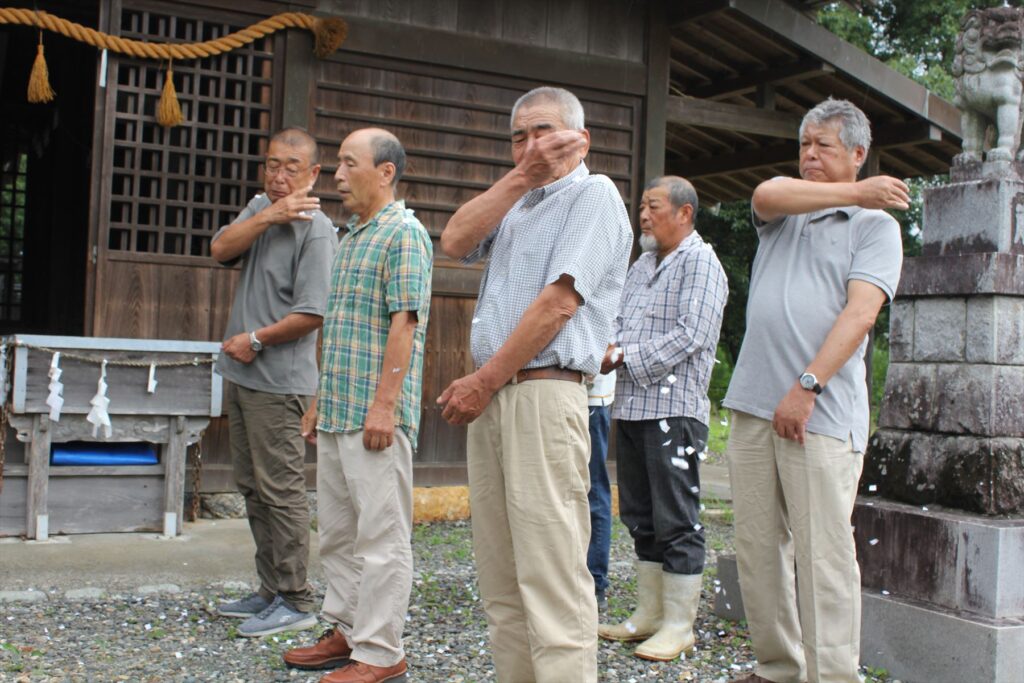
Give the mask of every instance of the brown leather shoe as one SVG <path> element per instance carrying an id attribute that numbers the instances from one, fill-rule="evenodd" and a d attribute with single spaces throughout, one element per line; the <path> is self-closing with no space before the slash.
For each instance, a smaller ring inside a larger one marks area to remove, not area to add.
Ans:
<path id="1" fill-rule="evenodd" d="M 283 658 L 287 666 L 304 670 L 311 670 L 334 669 L 348 663 L 352 651 L 343 635 L 336 627 L 323 634 L 313 646 L 294 648 L 284 654 Z"/>
<path id="2" fill-rule="evenodd" d="M 354 660 L 351 661 L 348 665 L 321 678 L 319 683 L 380 683 L 404 678 L 407 671 L 407 665 L 404 658 L 398 663 L 390 667 L 378 667 Z"/>

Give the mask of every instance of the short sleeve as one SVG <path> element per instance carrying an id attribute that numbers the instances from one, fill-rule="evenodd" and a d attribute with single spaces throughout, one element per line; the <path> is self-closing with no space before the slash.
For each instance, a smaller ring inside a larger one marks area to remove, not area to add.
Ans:
<path id="1" fill-rule="evenodd" d="M 751 203 L 751 218 L 753 227 L 757 230 L 759 237 L 765 234 L 773 231 L 781 226 L 788 217 L 784 215 L 777 218 L 771 221 L 764 221 L 755 212 Z M 768 183 L 787 178 L 784 176 L 777 176 L 770 179 Z"/>
<path id="2" fill-rule="evenodd" d="M 901 231 L 898 222 L 888 214 L 882 211 L 864 211 L 856 232 L 853 236 L 854 242 L 854 253 L 848 280 L 861 280 L 876 285 L 885 293 L 889 302 L 894 298 L 899 282 L 903 256 Z"/>
<path id="3" fill-rule="evenodd" d="M 315 219 L 316 223 L 310 226 L 309 235 L 302 245 L 295 273 L 295 282 L 293 290 L 293 304 L 289 312 L 325 316 L 330 286 L 330 276 L 337 248 L 337 240 L 329 220 L 322 214 L 318 214 Z"/>
<path id="4" fill-rule="evenodd" d="M 404 311 L 420 311 L 428 304 L 429 294 L 429 280 L 432 269 L 432 248 L 424 229 L 415 224 L 405 223 L 397 233 L 389 247 L 387 257 L 387 266 L 386 300 L 389 313 Z"/>
<path id="5" fill-rule="evenodd" d="M 253 198 L 232 222 L 228 225 L 222 226 L 214 235 L 211 240 L 211 245 L 231 226 L 246 220 L 250 218 L 264 208 L 264 203 L 269 206 L 269 201 L 264 194 L 258 194 Z M 243 254 L 227 261 L 220 262 L 222 265 L 230 267 L 235 265 L 245 258 Z"/>
<path id="6" fill-rule="evenodd" d="M 574 279 L 574 288 L 585 304 L 590 299 L 606 274 L 622 254 L 622 237 L 630 233 L 625 207 L 613 183 L 604 176 L 591 176 L 585 181 L 587 185 L 578 195 L 568 215 L 563 231 L 553 249 L 545 284 L 552 284 L 566 274 Z"/>

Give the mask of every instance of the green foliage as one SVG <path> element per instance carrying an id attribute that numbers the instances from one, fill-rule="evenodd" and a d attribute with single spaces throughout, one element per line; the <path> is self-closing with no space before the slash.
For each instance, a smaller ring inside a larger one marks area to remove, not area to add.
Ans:
<path id="1" fill-rule="evenodd" d="M 713 406 L 719 406 L 724 399 L 733 371 L 733 364 L 731 356 L 727 350 L 720 344 L 716 351 L 716 358 L 717 362 L 713 369 L 708 391 L 708 396 Z"/>
<path id="2" fill-rule="evenodd" d="M 704 208 L 699 209 L 697 226 L 702 237 L 713 245 L 728 279 L 729 294 L 724 316 L 719 348 L 723 346 L 730 362 L 738 356 L 745 327 L 745 314 L 749 288 L 750 269 L 757 246 L 756 233 L 751 223 L 750 202 L 723 203 L 716 213 Z M 794 156 L 798 152 L 794 146 Z"/>

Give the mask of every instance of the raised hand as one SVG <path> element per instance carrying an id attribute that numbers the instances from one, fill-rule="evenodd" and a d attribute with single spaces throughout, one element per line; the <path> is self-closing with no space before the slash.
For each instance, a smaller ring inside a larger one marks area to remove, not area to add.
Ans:
<path id="1" fill-rule="evenodd" d="M 557 177 L 560 171 L 564 171 L 571 161 L 577 161 L 582 158 L 588 139 L 578 130 L 560 130 L 537 137 L 529 137 L 522 157 L 517 165 L 529 181 L 531 189 L 547 184 Z"/>
<path id="2" fill-rule="evenodd" d="M 908 209 L 910 200 L 909 195 L 909 189 L 905 183 L 898 179 L 890 176 L 878 175 L 857 182 L 857 187 L 859 198 L 857 204 L 863 208 L 874 209 Z"/>
<path id="3" fill-rule="evenodd" d="M 296 221 L 312 221 L 312 211 L 320 209 L 320 198 L 310 195 L 313 189 L 313 184 L 298 190 L 276 201 L 270 206 L 263 210 L 264 217 L 272 224 L 278 224 Z"/>

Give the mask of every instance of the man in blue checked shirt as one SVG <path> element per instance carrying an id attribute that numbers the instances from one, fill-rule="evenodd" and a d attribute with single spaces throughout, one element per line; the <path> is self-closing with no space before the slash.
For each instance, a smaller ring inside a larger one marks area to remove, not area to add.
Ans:
<path id="1" fill-rule="evenodd" d="M 694 230 L 698 199 L 693 186 L 683 178 L 668 176 L 650 181 L 643 194 L 640 217 L 642 254 L 628 272 L 615 327 L 614 343 L 609 345 L 601 370 L 606 373 L 620 367 L 613 417 L 617 419 L 617 466 L 621 517 L 633 537 L 637 557 L 638 607 L 623 624 L 599 626 L 599 635 L 608 640 L 641 641 L 634 654 L 647 660 L 669 661 L 696 645 L 693 626 L 699 604 L 705 555 L 704 533 L 699 521 L 699 460 L 706 448 L 710 407 L 707 393 L 728 292 L 727 278 L 712 247 Z"/>
<path id="2" fill-rule="evenodd" d="M 597 611 L 594 583 L 585 563 L 591 528 L 587 495 L 589 444 L 585 376 L 598 373 L 626 273 L 631 237 L 628 215 L 615 184 L 606 176 L 590 173 L 583 161 L 590 143 L 581 103 L 570 91 L 554 88 L 538 88 L 522 96 L 512 109 L 510 134 L 515 167 L 486 191 L 461 207 L 447 224 L 440 242 L 447 256 L 469 262 L 488 257 L 471 331 L 471 350 L 477 371 L 452 382 L 437 400 L 451 424 L 468 424 L 468 468 L 475 557 L 499 683 L 526 681 L 541 683 L 597 683 Z"/>

